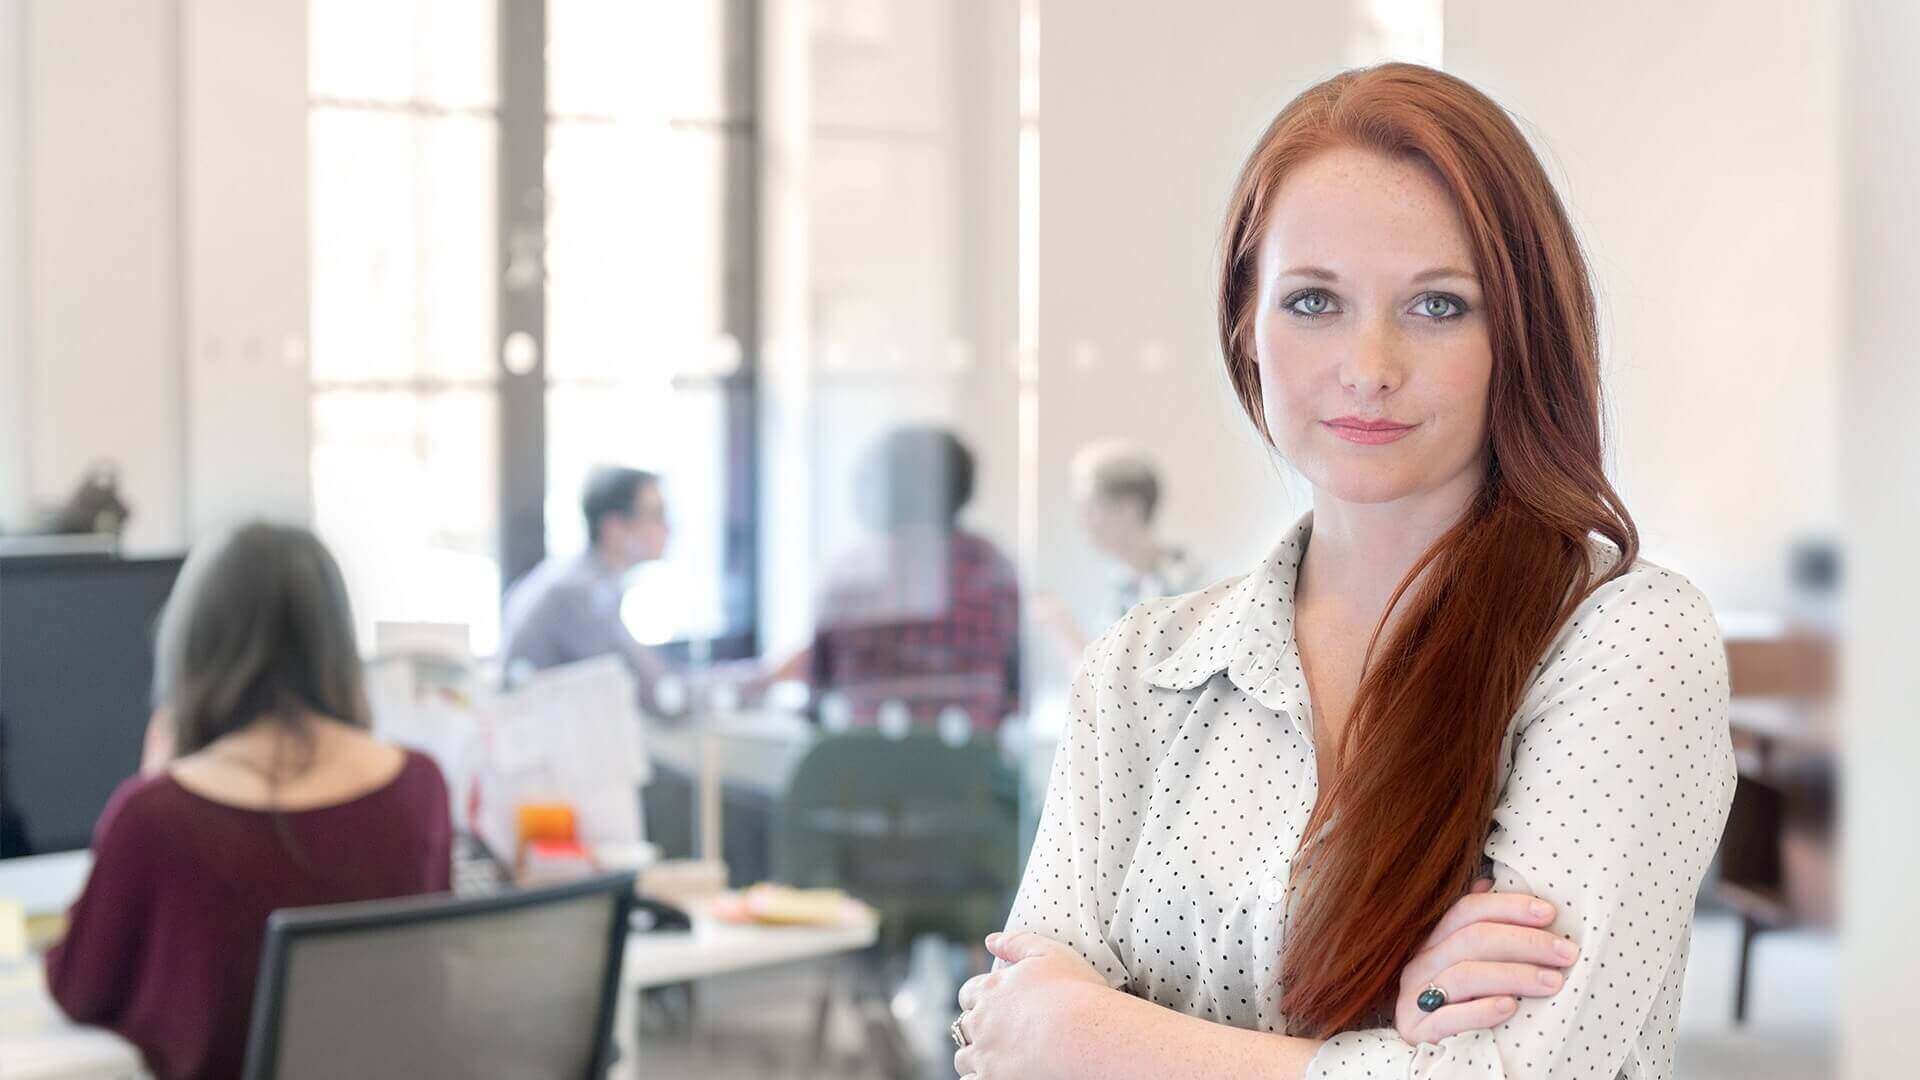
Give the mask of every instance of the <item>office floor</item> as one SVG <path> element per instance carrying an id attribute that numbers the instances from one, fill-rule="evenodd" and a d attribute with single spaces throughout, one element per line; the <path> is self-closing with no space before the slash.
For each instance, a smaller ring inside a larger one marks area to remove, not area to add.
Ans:
<path id="1" fill-rule="evenodd" d="M 1680 1080 L 1821 1080 L 1832 1075 L 1832 1012 L 1836 986 L 1834 942 L 1822 934 L 1794 933 L 1763 936 L 1756 947 L 1748 1026 L 1736 1030 L 1729 1021 L 1738 926 L 1727 916 L 1703 914 L 1698 920 L 1681 1020 Z M 846 1077 L 855 1080 L 882 1080 L 886 1074 L 866 1055 L 863 1029 L 853 1007 L 841 1000 L 832 1011 L 835 1019 L 824 1059 L 815 1061 L 812 1023 L 824 978 L 818 968 L 795 967 L 756 977 L 739 977 L 709 982 L 700 989 L 698 1022 L 693 1032 L 652 1033 L 644 1040 L 641 1075 L 653 1078 L 697 1078 L 701 1080 Z M 932 1022 L 920 1025 L 921 1039 L 927 1043 L 925 1077 L 953 1076 L 945 1065 L 944 1036 Z"/>

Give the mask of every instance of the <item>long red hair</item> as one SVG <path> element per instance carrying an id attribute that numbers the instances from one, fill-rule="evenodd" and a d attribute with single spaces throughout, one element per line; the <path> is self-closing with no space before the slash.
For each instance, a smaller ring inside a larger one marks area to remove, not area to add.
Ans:
<path id="1" fill-rule="evenodd" d="M 1439 918 L 1469 887 L 1491 822 L 1502 740 L 1535 667 L 1572 611 L 1592 591 L 1631 565 L 1638 551 L 1637 530 L 1604 471 L 1596 316 L 1592 288 L 1576 236 L 1545 172 L 1515 124 L 1496 103 L 1458 78 L 1418 65 L 1392 63 L 1340 74 L 1301 93 L 1270 124 L 1243 168 L 1228 208 L 1219 281 L 1219 336 L 1233 386 L 1250 418 L 1269 440 L 1252 333 L 1258 287 L 1256 258 L 1280 184 L 1295 166 L 1332 146 L 1356 147 L 1428 164 L 1448 188 L 1466 225 L 1485 297 L 1492 351 L 1487 476 L 1479 498 L 1459 522 L 1428 549 L 1398 585 L 1388 611 L 1406 597 L 1406 616 L 1391 636 L 1378 624 L 1351 714 L 1330 770 L 1293 866 L 1300 889 L 1281 958 L 1282 1006 L 1292 1033 L 1321 1038 L 1359 1024 L 1394 995 L 1399 973 Z M 1592 576 L 1586 538 L 1597 531 L 1624 555 L 1607 575 Z"/>

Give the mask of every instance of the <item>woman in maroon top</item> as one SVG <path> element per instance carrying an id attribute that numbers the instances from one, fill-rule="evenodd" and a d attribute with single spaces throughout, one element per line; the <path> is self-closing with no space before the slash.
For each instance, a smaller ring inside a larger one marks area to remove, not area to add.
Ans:
<path id="1" fill-rule="evenodd" d="M 304 531 L 255 523 L 192 555 L 163 613 L 156 652 L 155 715 L 142 774 L 121 784 L 95 827 L 93 871 L 72 911 L 67 938 L 46 957 L 50 992 L 73 1020 L 112 1028 L 139 1046 L 156 1078 L 238 1076 L 242 1067 L 265 923 L 275 909 L 441 891 L 449 888 L 451 831 L 446 786 L 431 760 L 372 739 L 348 602 L 337 566 L 318 541 Z"/>

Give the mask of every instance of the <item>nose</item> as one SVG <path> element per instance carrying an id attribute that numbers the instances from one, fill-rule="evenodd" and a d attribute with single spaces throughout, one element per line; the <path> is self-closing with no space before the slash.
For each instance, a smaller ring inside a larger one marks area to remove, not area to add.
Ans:
<path id="1" fill-rule="evenodd" d="M 1379 321 L 1368 321 L 1342 357 L 1339 373 L 1341 383 L 1348 391 L 1362 398 L 1392 393 L 1404 380 L 1404 369 L 1399 342 L 1393 330 Z"/>

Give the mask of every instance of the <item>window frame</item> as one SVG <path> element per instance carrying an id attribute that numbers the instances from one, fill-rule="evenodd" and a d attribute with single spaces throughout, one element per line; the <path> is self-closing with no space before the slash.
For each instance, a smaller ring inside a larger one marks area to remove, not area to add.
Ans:
<path id="1" fill-rule="evenodd" d="M 548 204 L 545 174 L 549 129 L 557 118 L 548 103 L 548 0 L 497 0 L 497 104 L 453 108 L 422 101 L 362 101 L 308 92 L 308 125 L 321 108 L 362 108 L 420 115 L 487 115 L 497 126 L 494 214 L 496 230 L 495 320 L 491 378 L 423 374 L 405 378 L 309 379 L 309 399 L 336 390 L 390 390 L 422 397 L 452 391 L 491 391 L 495 405 L 495 544 L 502 593 L 546 557 L 549 376 L 547 366 L 546 257 Z M 726 55 L 726 118 L 686 122 L 727 135 L 722 218 L 722 331 L 739 343 L 739 365 L 727 374 L 703 375 L 723 394 L 723 550 L 720 586 L 727 630 L 711 638 L 675 640 L 658 647 L 669 656 L 695 661 L 757 656 L 760 640 L 759 428 L 761 128 L 759 123 L 760 13 L 756 0 L 714 0 L 722 5 Z"/>

